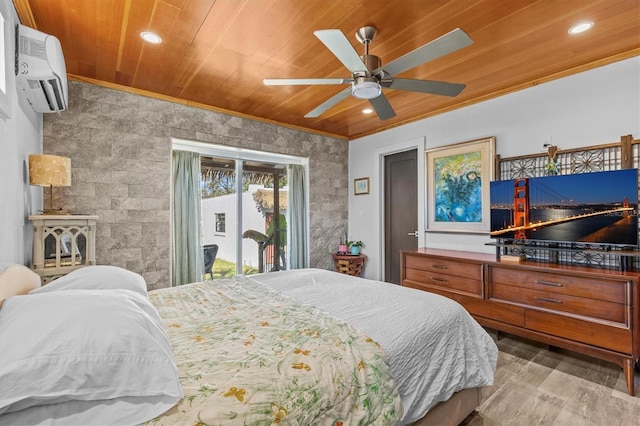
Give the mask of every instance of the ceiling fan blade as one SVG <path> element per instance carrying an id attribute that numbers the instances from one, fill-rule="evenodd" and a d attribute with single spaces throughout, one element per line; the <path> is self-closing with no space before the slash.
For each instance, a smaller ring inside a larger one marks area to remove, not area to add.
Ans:
<path id="1" fill-rule="evenodd" d="M 305 115 L 305 118 L 313 118 L 317 117 L 341 101 L 345 99 L 351 95 L 351 87 L 349 87 L 340 92 L 327 100 L 311 111 Z"/>
<path id="2" fill-rule="evenodd" d="M 263 84 L 268 86 L 273 85 L 330 85 L 351 83 L 353 79 L 349 78 L 344 79 L 326 78 L 317 78 L 295 79 L 290 79 L 283 78 L 279 79 L 264 79 Z"/>
<path id="3" fill-rule="evenodd" d="M 388 85 L 385 81 L 382 82 L 383 86 L 388 87 L 392 89 L 410 91 L 431 94 L 455 97 L 467 86 L 464 84 L 452 83 L 439 81 L 393 78 Z"/>
<path id="4" fill-rule="evenodd" d="M 376 112 L 380 120 L 385 120 L 396 116 L 396 114 L 385 95 L 382 93 L 376 97 L 368 100 Z"/>
<path id="5" fill-rule="evenodd" d="M 460 49 L 473 43 L 470 37 L 462 30 L 458 28 L 406 54 L 379 68 L 372 73 L 375 74 L 379 71 L 383 71 L 387 74 L 393 76 L 422 64 Z"/>
<path id="6" fill-rule="evenodd" d="M 324 30 L 318 30 L 314 32 L 316 36 L 343 64 L 350 72 L 363 71 L 368 71 L 366 66 L 363 62 L 342 31 L 335 29 L 328 29 Z"/>

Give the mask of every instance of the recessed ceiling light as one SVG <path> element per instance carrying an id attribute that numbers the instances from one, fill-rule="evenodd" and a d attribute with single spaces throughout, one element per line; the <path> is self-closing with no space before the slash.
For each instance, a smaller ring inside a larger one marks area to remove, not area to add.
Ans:
<path id="1" fill-rule="evenodd" d="M 568 31 L 569 34 L 576 34 L 584 32 L 590 29 L 594 26 L 594 22 L 590 21 L 583 21 L 571 27 Z"/>
<path id="2" fill-rule="evenodd" d="M 162 38 L 158 35 L 152 32 L 148 31 L 145 31 L 140 33 L 140 37 L 147 42 L 154 44 L 159 44 L 163 42 Z"/>
<path id="3" fill-rule="evenodd" d="M 366 108 L 361 111 L 365 114 L 370 114 L 374 111 L 370 108 Z"/>

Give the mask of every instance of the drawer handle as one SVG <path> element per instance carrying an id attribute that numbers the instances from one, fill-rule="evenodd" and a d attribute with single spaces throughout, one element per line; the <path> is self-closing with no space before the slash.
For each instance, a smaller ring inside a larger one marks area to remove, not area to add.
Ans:
<path id="1" fill-rule="evenodd" d="M 440 282 L 445 283 L 446 283 L 449 281 L 446 279 L 435 277 L 431 277 L 432 281 Z"/>
<path id="2" fill-rule="evenodd" d="M 541 280 L 535 280 L 535 283 L 538 284 L 557 287 L 562 287 L 563 285 L 564 284 L 553 282 Z"/>
<path id="3" fill-rule="evenodd" d="M 558 303 L 559 304 L 564 303 L 560 300 L 550 298 L 542 297 L 536 297 L 536 301 L 537 300 L 544 302 Z"/>
<path id="4" fill-rule="evenodd" d="M 437 269 L 448 269 L 446 265 L 435 264 L 431 266 L 434 268 Z"/>

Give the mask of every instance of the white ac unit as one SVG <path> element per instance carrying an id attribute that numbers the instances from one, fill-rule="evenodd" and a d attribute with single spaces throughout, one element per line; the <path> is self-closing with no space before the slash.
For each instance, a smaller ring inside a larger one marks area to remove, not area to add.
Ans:
<path id="1" fill-rule="evenodd" d="M 18 33 L 18 73 L 16 77 L 18 92 L 24 95 L 34 110 L 43 113 L 64 111 L 68 105 L 68 88 L 66 68 L 60 41 L 55 37 L 19 24 Z"/>

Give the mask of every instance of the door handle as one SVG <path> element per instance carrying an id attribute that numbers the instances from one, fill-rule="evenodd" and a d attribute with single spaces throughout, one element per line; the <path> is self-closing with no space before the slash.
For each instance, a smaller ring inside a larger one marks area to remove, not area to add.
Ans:
<path id="1" fill-rule="evenodd" d="M 406 235 L 410 236 L 413 236 L 418 237 L 419 235 L 419 231 L 415 230 L 417 231 L 410 232 Z"/>

